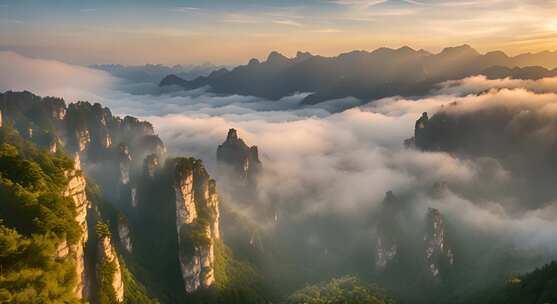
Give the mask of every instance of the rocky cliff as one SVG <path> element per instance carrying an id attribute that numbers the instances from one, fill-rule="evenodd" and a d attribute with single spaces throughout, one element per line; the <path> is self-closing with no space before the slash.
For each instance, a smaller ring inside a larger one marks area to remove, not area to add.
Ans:
<path id="1" fill-rule="evenodd" d="M 174 188 L 176 199 L 176 226 L 178 238 L 180 267 L 186 293 L 191 293 L 201 288 L 209 288 L 215 281 L 215 265 L 214 248 L 216 240 L 220 239 L 219 220 L 219 201 L 214 181 L 210 179 L 200 160 L 182 158 L 174 160 L 175 164 L 174 179 Z"/>
<path id="2" fill-rule="evenodd" d="M 74 169 L 66 171 L 65 174 L 68 179 L 68 185 L 64 192 L 65 196 L 72 198 L 76 209 L 76 215 L 75 219 L 81 229 L 81 236 L 77 244 L 66 250 L 63 244 L 58 250 L 58 256 L 64 256 L 71 253 L 71 258 L 75 260 L 77 279 L 77 283 L 75 292 L 77 297 L 86 300 L 89 296 L 88 284 L 87 280 L 88 278 L 85 268 L 85 248 L 88 237 L 87 217 L 89 206 L 89 202 L 87 198 L 85 190 L 86 186 L 86 181 L 82 174 L 80 160 L 79 156 L 76 154 L 74 161 Z"/>

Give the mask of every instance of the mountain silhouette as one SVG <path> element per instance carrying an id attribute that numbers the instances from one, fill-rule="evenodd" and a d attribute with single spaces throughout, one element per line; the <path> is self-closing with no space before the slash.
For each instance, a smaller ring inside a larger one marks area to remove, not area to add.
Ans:
<path id="1" fill-rule="evenodd" d="M 492 67 L 513 68 L 517 67 L 538 66 L 545 68 L 557 68 L 557 52 L 529 53 L 511 57 L 500 51 L 496 51 L 482 54 L 468 45 L 446 48 L 435 54 L 422 50 L 415 50 L 407 46 L 396 49 L 382 48 L 371 51 L 354 51 L 333 57 L 325 57 L 299 51 L 295 57 L 289 58 L 275 51 L 271 52 L 264 62 L 252 58 L 247 65 L 238 66 L 230 70 L 219 69 L 206 76 L 187 81 L 175 75 L 169 75 L 160 82 L 160 86 L 176 85 L 188 90 L 208 86 L 211 91 L 220 94 L 234 94 L 255 96 L 272 100 L 276 100 L 300 92 L 311 92 L 303 101 L 304 104 L 315 104 L 327 100 L 349 97 L 355 97 L 365 102 L 384 97 L 396 95 L 407 96 L 418 96 L 426 94 L 439 82 L 458 79 L 488 71 L 492 75 L 496 75 Z M 512 76 L 510 71 L 502 74 Z"/>

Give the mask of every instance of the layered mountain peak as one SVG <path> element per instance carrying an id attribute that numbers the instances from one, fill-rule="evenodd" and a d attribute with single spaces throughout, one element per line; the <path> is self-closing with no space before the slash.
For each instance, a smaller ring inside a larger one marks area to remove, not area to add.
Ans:
<path id="1" fill-rule="evenodd" d="M 289 63 L 290 61 L 290 59 L 280 53 L 276 51 L 272 51 L 268 56 L 266 62 L 266 63 L 273 64 L 280 64 Z"/>
<path id="2" fill-rule="evenodd" d="M 179 85 L 184 85 L 188 82 L 187 81 L 181 78 L 176 75 L 172 74 L 165 76 L 161 81 L 159 85 L 162 86 L 167 86 L 176 85 L 181 86 Z"/>
<path id="3" fill-rule="evenodd" d="M 295 56 L 294 61 L 299 62 L 306 60 L 307 60 L 313 57 L 313 56 L 310 52 L 306 52 L 298 51 Z"/>
<path id="4" fill-rule="evenodd" d="M 464 44 L 459 46 L 453 47 L 448 47 L 443 49 L 440 53 L 440 55 L 453 56 L 478 56 L 481 54 L 478 52 L 468 44 Z"/>

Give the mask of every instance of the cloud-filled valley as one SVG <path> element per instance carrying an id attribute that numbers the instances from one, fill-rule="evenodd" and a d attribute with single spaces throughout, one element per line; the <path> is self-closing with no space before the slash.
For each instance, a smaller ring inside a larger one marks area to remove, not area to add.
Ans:
<path id="1" fill-rule="evenodd" d="M 537 266 L 557 256 L 557 210 L 548 202 L 533 206 L 515 194 L 514 186 L 535 184 L 535 180 L 525 181 L 496 157 L 409 149 L 404 146 L 404 141 L 413 136 L 416 121 L 424 111 L 431 117 L 438 112 L 448 112 L 458 116 L 467 113 L 483 113 L 488 109 L 502 109 L 513 113 L 509 126 L 516 126 L 522 133 L 542 140 L 530 142 L 542 145 L 547 132 L 557 130 L 557 77 L 538 80 L 489 80 L 480 75 L 442 83 L 427 96 L 408 98 L 394 96 L 362 104 L 352 97 L 313 105 L 303 105 L 302 101 L 310 92 L 300 93 L 274 101 L 248 96 L 214 94 L 203 88 L 190 91 L 163 89 L 148 83 L 130 83 L 97 70 L 50 61 L 27 58 L 13 53 L 1 52 L 0 67 L 5 72 L 0 77 L 0 90 L 28 90 L 38 94 L 64 97 L 67 103 L 83 100 L 100 103 L 119 115 L 133 115 L 151 122 L 172 155 L 186 155 L 202 159 L 212 176 L 216 170 L 216 147 L 225 140 L 228 129 L 235 128 L 248 145 L 257 145 L 264 168 L 257 194 L 259 203 L 280 209 L 278 223 L 259 218 L 248 208 L 238 210 L 266 230 L 281 224 L 283 216 L 290 223 L 321 216 L 338 216 L 354 226 L 338 228 L 357 238 L 368 236 L 371 244 L 375 227 L 373 218 L 379 211 L 387 191 L 392 191 L 406 202 L 411 224 L 425 216 L 428 207 L 438 208 L 454 228 L 455 236 L 466 246 L 478 246 L 477 250 L 487 254 L 479 259 L 491 259 L 492 250 L 510 250 L 520 256 L 539 257 L 532 266 Z M 309 224 L 303 224 L 307 231 L 299 231 L 298 240 L 307 240 L 308 251 L 318 242 L 317 251 L 332 246 L 326 235 L 314 235 Z M 520 117 L 535 115 L 536 128 L 521 124 Z M 529 269 L 530 265 L 517 265 L 513 272 Z M 442 185 L 439 193 L 431 194 L 436 185 Z M 227 201 L 230 205 L 241 209 L 237 202 Z M 499 241 L 489 244 L 493 238 Z"/>

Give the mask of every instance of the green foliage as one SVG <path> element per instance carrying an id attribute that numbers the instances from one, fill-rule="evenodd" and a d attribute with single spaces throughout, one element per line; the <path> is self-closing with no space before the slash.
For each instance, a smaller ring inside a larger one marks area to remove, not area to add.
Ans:
<path id="1" fill-rule="evenodd" d="M 159 304 L 159 301 L 150 297 L 146 289 L 125 266 L 121 258 L 121 269 L 123 277 L 125 292 L 124 290 L 125 300 L 125 304 Z"/>
<path id="2" fill-rule="evenodd" d="M 95 229 L 97 236 L 100 239 L 111 236 L 110 230 L 107 224 L 100 222 L 96 224 Z"/>
<path id="3" fill-rule="evenodd" d="M 65 239 L 69 245 L 77 243 L 81 235 L 80 228 L 75 220 L 76 212 L 73 201 L 61 194 L 68 183 L 64 171 L 74 166 L 70 159 L 60 155 L 50 155 L 24 139 L 14 130 L 4 126 L 0 132 L 0 303 L 78 303 L 74 291 L 76 284 L 75 266 L 69 257 L 57 257 L 56 248 Z"/>
<path id="4" fill-rule="evenodd" d="M 264 303 L 269 302 L 267 299 L 267 293 L 262 283 L 263 279 L 259 274 L 256 268 L 251 264 L 245 261 L 239 260 L 225 244 L 219 240 L 215 242 L 215 286 L 218 292 L 218 300 L 216 303 Z"/>
<path id="5" fill-rule="evenodd" d="M 367 284 L 352 276 L 347 276 L 331 280 L 328 282 L 306 287 L 294 293 L 287 299 L 286 303 L 291 304 L 377 304 L 394 303 L 385 297 L 381 291 Z"/>
<path id="6" fill-rule="evenodd" d="M 74 294 L 73 289 L 75 285 L 75 265 L 68 259 L 56 259 L 55 240 L 51 234 L 41 235 L 34 234 L 30 239 L 18 234 L 16 230 L 0 225 L 0 303 L 79 303 Z"/>
<path id="7" fill-rule="evenodd" d="M 115 304 L 117 303 L 115 290 L 112 285 L 113 278 L 116 271 L 116 263 L 113 261 L 110 262 L 105 260 L 101 260 L 97 270 L 97 276 L 99 283 L 97 294 L 97 297 L 99 304 Z"/>
<path id="8" fill-rule="evenodd" d="M 534 304 L 557 303 L 557 262 L 551 262 L 551 263 L 537 269 L 530 273 L 520 276 L 514 276 L 506 280 L 503 286 L 496 287 L 492 287 L 477 299 L 469 301 L 469 303 L 508 304 L 520 304 L 525 303 Z"/>

